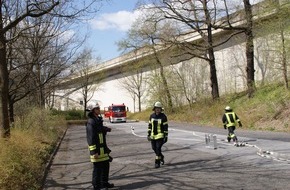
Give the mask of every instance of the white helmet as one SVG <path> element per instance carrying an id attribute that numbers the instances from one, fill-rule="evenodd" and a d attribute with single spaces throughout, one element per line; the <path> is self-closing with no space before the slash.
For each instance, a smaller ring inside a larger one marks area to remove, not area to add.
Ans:
<path id="1" fill-rule="evenodd" d="M 158 101 L 154 103 L 154 108 L 162 108 L 162 106 L 161 102 Z"/>
<path id="2" fill-rule="evenodd" d="M 100 110 L 100 108 L 99 104 L 95 104 L 97 105 L 90 106 L 91 110 L 92 111 L 97 108 L 99 108 Z"/>
<path id="3" fill-rule="evenodd" d="M 225 109 L 225 111 L 232 111 L 232 108 L 230 106 L 226 106 Z"/>

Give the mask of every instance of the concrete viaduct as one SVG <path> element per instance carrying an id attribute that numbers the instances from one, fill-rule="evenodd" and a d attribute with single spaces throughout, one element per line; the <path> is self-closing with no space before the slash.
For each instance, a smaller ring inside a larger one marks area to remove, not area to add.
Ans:
<path id="1" fill-rule="evenodd" d="M 101 81 L 103 82 L 110 81 L 118 79 L 123 78 L 125 72 L 124 68 L 126 68 L 126 74 L 130 73 L 134 75 L 132 65 L 137 64 L 143 68 L 143 71 L 148 71 L 152 69 L 151 65 L 156 63 L 156 59 L 154 59 L 153 50 L 147 50 L 144 48 L 137 51 L 127 53 L 111 60 L 104 62 L 93 67 L 89 72 L 89 83 L 93 84 Z M 245 36 L 243 32 L 237 31 L 233 31 L 217 29 L 213 31 L 214 43 L 219 44 L 220 42 L 227 41 L 227 42 L 215 48 L 215 51 L 219 51 L 233 46 L 245 42 Z M 267 6 L 267 1 L 263 2 L 253 6 L 253 15 L 257 15 L 254 18 L 254 23 L 256 26 L 258 22 L 260 27 L 265 23 L 269 22 L 269 20 L 273 20 L 275 22 L 276 11 L 275 10 L 269 13 L 267 13 L 263 10 L 264 6 Z M 73 76 L 63 81 L 58 85 L 58 90 L 65 90 L 67 95 L 72 93 L 81 88 L 83 77 L 79 76 Z M 202 42 L 201 36 L 196 32 L 189 35 L 178 40 L 182 43 L 184 42 L 197 44 Z M 245 23 L 244 17 L 242 13 L 234 13 L 233 22 L 233 26 L 243 26 Z M 180 63 L 184 59 L 185 61 L 189 57 L 180 57 L 176 58 L 170 57 L 170 64 L 172 65 Z M 155 47 L 159 55 L 163 54 L 168 50 L 161 45 Z M 284 0 L 283 0 L 276 0 L 281 5 L 290 4 Z M 254 32 L 257 35 L 262 28 L 255 27 Z M 230 38 L 228 37 L 233 36 Z"/>

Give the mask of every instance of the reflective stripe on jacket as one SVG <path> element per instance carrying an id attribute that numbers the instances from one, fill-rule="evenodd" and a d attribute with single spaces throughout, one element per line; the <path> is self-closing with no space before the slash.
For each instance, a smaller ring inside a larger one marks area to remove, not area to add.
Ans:
<path id="1" fill-rule="evenodd" d="M 161 113 L 157 115 L 154 113 L 150 115 L 148 127 L 148 134 L 152 140 L 155 140 L 163 138 L 168 136 L 168 125 L 167 116 L 163 113 Z"/>
<path id="2" fill-rule="evenodd" d="M 225 126 L 226 124 L 226 127 L 236 126 L 236 123 L 240 121 L 237 115 L 233 112 L 226 112 L 223 117 L 223 122 Z"/>
<path id="3" fill-rule="evenodd" d="M 103 121 L 102 117 L 96 117 L 91 114 L 89 117 L 88 121 L 86 125 L 87 138 L 88 146 L 90 153 L 90 161 L 93 162 L 99 162 L 109 160 L 109 155 L 108 148 L 106 142 L 106 132 L 104 131 L 105 127 L 103 125 Z M 95 154 L 98 154 L 98 158 L 97 159 L 95 158 L 94 157 Z"/>

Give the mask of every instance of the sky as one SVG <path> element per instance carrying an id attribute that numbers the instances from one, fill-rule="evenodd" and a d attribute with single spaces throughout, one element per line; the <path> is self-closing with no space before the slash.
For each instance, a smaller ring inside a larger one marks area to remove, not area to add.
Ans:
<path id="1" fill-rule="evenodd" d="M 126 37 L 126 33 L 131 26 L 135 19 L 140 15 L 140 11 L 136 10 L 136 7 L 138 0 L 103 0 L 103 5 L 93 19 L 88 21 L 88 26 L 83 29 L 85 33 L 89 33 L 89 38 L 86 45 L 87 47 L 92 48 L 94 57 L 101 57 L 101 61 L 106 61 L 117 57 L 121 54 L 116 43 Z M 232 3 L 236 4 L 240 4 L 242 0 L 232 0 Z M 258 2 L 261 0 L 252 0 L 251 3 Z"/>
<path id="2" fill-rule="evenodd" d="M 104 3 L 100 10 L 93 19 L 88 21 L 88 27 L 86 32 L 90 33 L 89 34 L 89 39 L 86 45 L 94 50 L 92 55 L 101 57 L 102 61 L 106 61 L 118 57 L 121 53 L 115 43 L 126 37 L 126 33 L 131 26 L 131 25 L 138 16 L 139 12 L 135 10 L 138 0 L 111 0 L 108 2 L 104 2 Z"/>
<path id="3" fill-rule="evenodd" d="M 126 32 L 130 29 L 131 25 L 141 12 L 136 11 L 136 5 L 139 0 L 107 0 L 109 1 L 102 6 L 100 10 L 95 16 L 92 20 L 88 21 L 88 26 L 81 29 L 85 30 L 84 33 L 88 32 L 90 35 L 89 39 L 87 42 L 87 47 L 92 48 L 94 56 L 100 56 L 103 62 L 115 58 L 119 57 L 120 53 L 116 44 L 116 42 L 126 37 Z M 110 103 L 124 103 L 128 106 L 130 110 L 133 110 L 133 102 L 130 96 L 125 91 L 120 88 L 120 85 L 117 80 L 106 82 L 102 85 L 102 90 L 96 92 L 91 102 L 98 102 L 102 106 L 107 106 L 112 104 Z M 231 0 L 234 1 L 242 1 L 240 0 Z"/>
<path id="4" fill-rule="evenodd" d="M 100 57 L 102 62 L 107 61 L 120 56 L 121 52 L 118 51 L 118 47 L 115 43 L 126 37 L 126 32 L 130 29 L 131 25 L 138 16 L 140 14 L 139 11 L 135 11 L 136 5 L 139 0 L 104 0 L 104 3 L 99 12 L 95 16 L 92 20 L 89 20 L 87 24 L 80 30 L 82 36 L 83 35 L 88 33 L 89 37 L 85 45 L 85 48 L 91 48 L 93 51 L 93 57 Z M 106 82 L 101 85 L 101 90 L 96 91 L 92 99 L 87 104 L 95 105 L 97 102 L 100 106 L 105 107 L 111 105 L 112 103 L 119 104 L 124 103 L 131 110 L 133 110 L 133 103 L 130 97 L 127 92 L 121 89 L 118 81 L 116 80 Z M 72 99 L 79 98 L 80 94 L 72 94 Z"/>

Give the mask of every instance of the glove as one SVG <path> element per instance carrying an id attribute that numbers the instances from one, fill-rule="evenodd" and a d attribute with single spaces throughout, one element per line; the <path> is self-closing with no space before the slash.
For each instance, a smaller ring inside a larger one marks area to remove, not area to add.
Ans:
<path id="1" fill-rule="evenodd" d="M 113 161 L 113 157 L 109 156 L 109 162 L 112 162 Z"/>
<path id="2" fill-rule="evenodd" d="M 240 122 L 239 127 L 242 127 L 242 124 Z"/>
<path id="3" fill-rule="evenodd" d="M 166 135 L 163 140 L 163 143 L 166 143 L 168 139 Z"/>
<path id="4" fill-rule="evenodd" d="M 111 128 L 107 127 L 104 127 L 104 131 L 107 132 L 111 132 Z"/>
<path id="5" fill-rule="evenodd" d="M 226 129 L 226 125 L 224 125 L 224 129 Z"/>
<path id="6" fill-rule="evenodd" d="M 150 141 L 151 141 L 151 137 L 149 136 L 147 136 L 147 140 Z"/>

